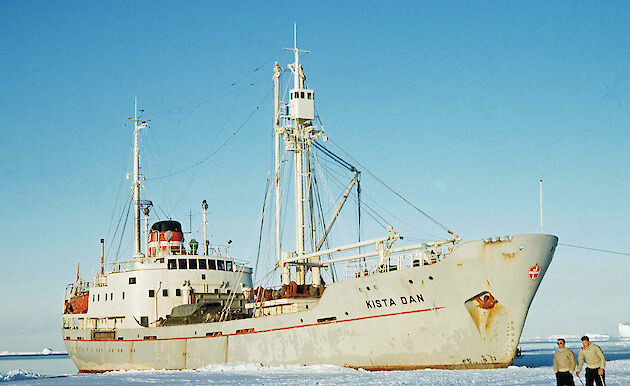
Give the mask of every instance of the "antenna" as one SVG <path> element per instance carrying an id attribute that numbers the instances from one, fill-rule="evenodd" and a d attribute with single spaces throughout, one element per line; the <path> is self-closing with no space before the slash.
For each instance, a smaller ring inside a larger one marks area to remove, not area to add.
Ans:
<path id="1" fill-rule="evenodd" d="M 540 202 L 540 233 L 543 233 L 543 197 L 542 184 L 543 180 L 541 178 L 539 181 Z"/>

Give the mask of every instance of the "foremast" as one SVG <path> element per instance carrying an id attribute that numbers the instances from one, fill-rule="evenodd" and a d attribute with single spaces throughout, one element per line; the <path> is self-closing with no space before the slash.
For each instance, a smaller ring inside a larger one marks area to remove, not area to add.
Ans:
<path id="1" fill-rule="evenodd" d="M 138 139 L 140 130 L 148 126 L 147 121 L 143 120 L 138 116 L 137 97 L 134 101 L 134 118 L 132 118 L 134 122 L 134 163 L 132 189 L 133 191 L 134 219 L 134 259 L 140 259 L 145 256 L 141 251 L 141 209 L 144 203 L 140 200 L 140 189 L 141 185 L 140 178 L 140 166 L 139 143 Z"/>

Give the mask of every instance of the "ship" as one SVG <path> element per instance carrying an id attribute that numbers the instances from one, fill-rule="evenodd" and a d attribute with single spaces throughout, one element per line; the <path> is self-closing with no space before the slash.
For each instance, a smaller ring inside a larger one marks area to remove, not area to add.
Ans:
<path id="1" fill-rule="evenodd" d="M 447 238 L 412 243 L 386 223 L 381 233 L 343 245 L 330 245 L 336 221 L 350 196 L 360 199 L 360 170 L 327 147 L 328 139 L 315 114 L 315 90 L 308 88 L 299 55 L 309 51 L 299 49 L 294 36 L 293 61 L 283 70 L 276 61 L 273 73 L 274 95 L 274 160 L 269 180 L 274 219 L 268 242 L 273 253 L 275 285 L 265 286 L 253 283 L 253 270 L 245 259 L 233 258 L 229 245 L 212 245 L 206 236 L 208 202 L 202 202 L 202 243 L 192 239 L 187 242 L 180 222 L 170 219 L 148 224 L 152 202 L 141 198 L 140 156 L 138 134 L 148 123 L 135 106 L 133 146 L 134 158 L 131 207 L 133 212 L 133 255 L 125 260 L 106 261 L 102 238 L 100 258 L 90 282 L 79 277 L 66 287 L 61 330 L 66 350 L 80 373 L 154 369 L 194 369 L 213 364 L 251 362 L 266 366 L 327 364 L 369 370 L 452 369 L 480 369 L 509 367 L 513 362 L 529 308 L 554 255 L 558 237 L 545 234 L 520 234 L 463 242 L 460 236 L 447 229 Z M 325 213 L 316 209 L 319 200 L 316 175 L 317 157 L 327 157 L 351 174 L 344 191 Z M 343 262 L 347 269 L 328 283 L 321 277 L 326 271 Z M 284 227 L 283 211 L 294 211 L 294 225 Z M 289 93 L 281 94 L 281 77 Z"/>

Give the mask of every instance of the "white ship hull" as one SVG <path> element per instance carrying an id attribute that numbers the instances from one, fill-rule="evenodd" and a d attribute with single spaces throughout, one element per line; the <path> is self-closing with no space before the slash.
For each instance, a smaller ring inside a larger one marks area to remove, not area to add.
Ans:
<path id="1" fill-rule="evenodd" d="M 175 369 L 198 368 L 208 364 L 234 362 L 253 362 L 265 365 L 312 364 L 326 364 L 374 370 L 391 369 L 446 368 L 450 369 L 507 367 L 512 363 L 530 304 L 551 261 L 557 242 L 557 236 L 539 235 L 515 235 L 509 240 L 497 242 L 472 241 L 460 245 L 444 259 L 435 264 L 371 275 L 330 284 L 319 301 L 304 311 L 221 322 L 165 327 L 152 327 L 115 330 L 115 340 L 91 340 L 92 331 L 84 329 L 63 329 L 65 347 L 80 372 L 96 372 L 124 369 Z M 485 308 L 473 298 L 487 291 L 497 302 Z M 206 336 L 221 331 L 219 336 Z"/>

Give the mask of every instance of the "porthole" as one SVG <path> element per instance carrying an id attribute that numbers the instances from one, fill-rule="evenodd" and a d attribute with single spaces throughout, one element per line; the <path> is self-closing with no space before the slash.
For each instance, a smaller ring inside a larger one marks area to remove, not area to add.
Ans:
<path id="1" fill-rule="evenodd" d="M 366 287 L 366 288 L 368 291 L 371 290 L 370 287 Z"/>
<path id="2" fill-rule="evenodd" d="M 428 280 L 433 280 L 433 277 L 431 276 L 427 277 L 430 279 Z"/>
<path id="3" fill-rule="evenodd" d="M 413 280 L 409 279 L 409 283 L 412 284 L 413 284 Z"/>

